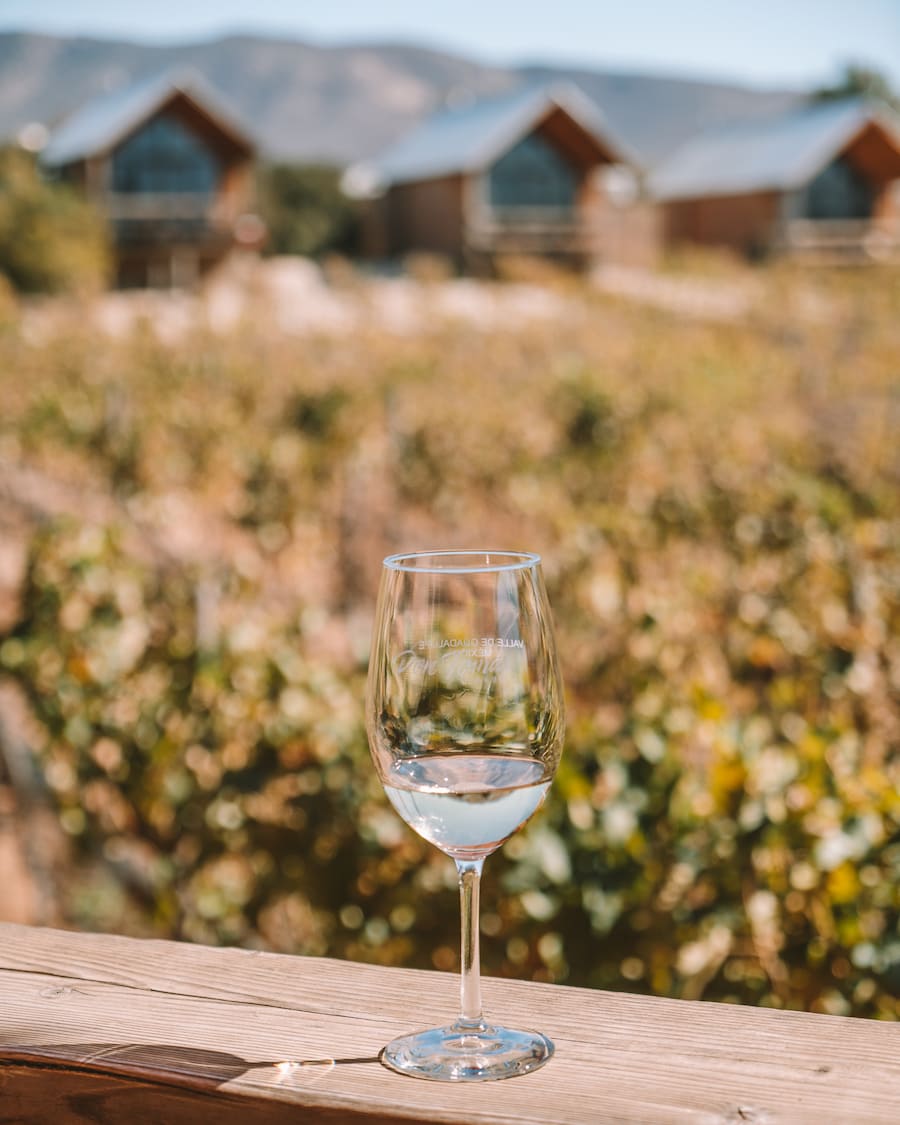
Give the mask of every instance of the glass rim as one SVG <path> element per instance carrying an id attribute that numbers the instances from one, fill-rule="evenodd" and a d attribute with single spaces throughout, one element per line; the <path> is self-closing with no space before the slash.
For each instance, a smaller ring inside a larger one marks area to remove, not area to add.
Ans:
<path id="1" fill-rule="evenodd" d="M 493 549 L 454 549 L 450 550 L 426 550 L 400 553 L 387 556 L 382 562 L 385 569 L 409 573 L 454 574 L 471 573 L 486 573 L 532 569 L 540 565 L 541 557 L 538 553 Z M 423 562 L 428 559 L 449 561 L 428 565 Z"/>

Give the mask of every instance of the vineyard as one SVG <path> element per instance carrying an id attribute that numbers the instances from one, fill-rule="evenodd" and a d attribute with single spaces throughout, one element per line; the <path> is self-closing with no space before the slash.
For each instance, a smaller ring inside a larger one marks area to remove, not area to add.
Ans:
<path id="1" fill-rule="evenodd" d="M 482 954 L 485 973 L 685 997 L 900 1020 L 900 272 L 801 272 L 772 265 L 753 272 L 747 307 L 710 317 L 552 278 L 520 287 L 516 318 L 461 319 L 439 294 L 446 281 L 421 279 L 420 319 L 387 324 L 358 278 L 331 278 L 371 311 L 345 328 L 285 330 L 256 295 L 223 326 L 195 309 L 176 333 L 161 333 L 151 314 L 104 335 L 91 309 L 65 297 L 31 308 L 3 294 L 0 321 L 0 692 L 10 704 L 6 743 L 26 745 L 31 781 L 7 752 L 4 788 L 27 841 L 29 808 L 51 809 L 59 836 L 42 875 L 62 925 L 448 970 L 457 966 L 458 908 L 452 864 L 412 834 L 390 809 L 371 768 L 361 717 L 369 632 L 382 555 L 394 550 L 481 545 L 541 551 L 558 632 L 569 711 L 563 763 L 545 809 L 485 865 Z M 743 269 L 706 264 L 705 286 L 745 284 Z M 502 308 L 499 283 L 484 286 L 483 301 Z"/>

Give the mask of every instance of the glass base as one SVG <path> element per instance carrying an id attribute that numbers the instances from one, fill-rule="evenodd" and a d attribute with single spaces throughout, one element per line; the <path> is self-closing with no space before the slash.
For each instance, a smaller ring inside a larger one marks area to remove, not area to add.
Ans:
<path id="1" fill-rule="evenodd" d="M 397 1072 L 426 1080 L 455 1082 L 500 1080 L 529 1073 L 544 1065 L 555 1051 L 551 1040 L 537 1032 L 484 1025 L 457 1024 L 419 1032 L 395 1039 L 384 1048 L 381 1057 L 383 1063 Z"/>

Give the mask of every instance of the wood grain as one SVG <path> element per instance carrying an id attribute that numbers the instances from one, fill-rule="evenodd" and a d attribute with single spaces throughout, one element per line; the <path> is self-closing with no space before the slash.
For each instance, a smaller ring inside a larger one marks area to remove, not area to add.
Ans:
<path id="1" fill-rule="evenodd" d="M 897 1024 L 659 999 L 522 982 L 487 980 L 484 989 L 488 1013 L 515 1025 L 540 1028 L 556 1041 L 557 1055 L 545 1069 L 517 1080 L 464 1087 L 415 1081 L 387 1071 L 377 1060 L 384 1043 L 401 1032 L 449 1021 L 455 1014 L 458 987 L 453 975 L 381 968 L 342 962 L 0 925 L 0 1122 L 98 1123 L 127 1121 L 257 1123 L 335 1122 L 546 1123 L 745 1123 L 900 1122 L 900 1028 Z"/>

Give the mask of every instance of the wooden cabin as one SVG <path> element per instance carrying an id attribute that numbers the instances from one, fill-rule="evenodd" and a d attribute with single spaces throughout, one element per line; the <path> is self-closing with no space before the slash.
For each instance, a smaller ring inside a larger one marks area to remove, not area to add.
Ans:
<path id="1" fill-rule="evenodd" d="M 651 253 L 656 241 L 651 218 L 623 206 L 608 189 L 608 173 L 633 176 L 633 160 L 618 140 L 613 140 L 593 104 L 574 87 L 550 89 L 529 87 L 506 96 L 439 112 L 372 163 L 350 167 L 343 180 L 345 191 L 363 200 L 364 254 L 377 258 L 395 258 L 414 252 L 433 252 L 479 273 L 504 255 L 539 255 L 583 266 L 631 244 L 639 257 L 641 237 Z M 629 223 L 634 232 L 623 238 L 623 230 Z"/>
<path id="2" fill-rule="evenodd" d="M 51 135 L 39 159 L 47 174 L 77 186 L 107 216 L 113 234 L 117 284 L 123 287 L 188 286 L 237 246 L 259 243 L 263 224 L 253 215 L 255 143 L 198 76 L 159 78 L 98 97 L 72 114 Z"/>
<path id="3" fill-rule="evenodd" d="M 655 170 L 648 180 L 648 191 L 661 208 L 663 237 L 669 247 L 687 243 L 728 247 L 754 258 L 782 252 L 823 260 L 889 260 L 900 256 L 900 132 L 890 118 L 860 99 L 815 103 L 772 120 L 736 126 L 701 135 L 677 150 Z"/>

